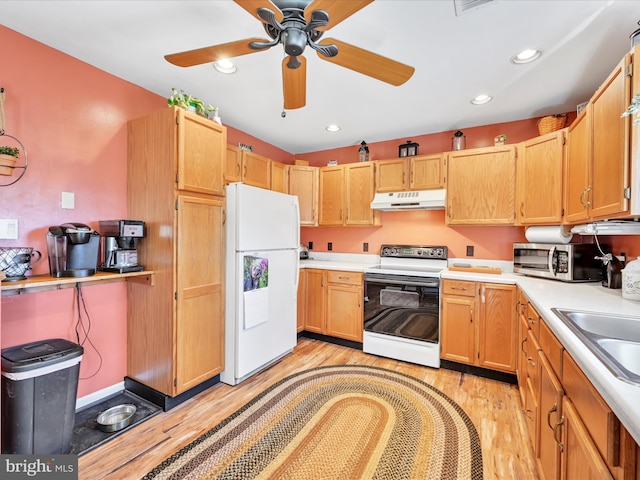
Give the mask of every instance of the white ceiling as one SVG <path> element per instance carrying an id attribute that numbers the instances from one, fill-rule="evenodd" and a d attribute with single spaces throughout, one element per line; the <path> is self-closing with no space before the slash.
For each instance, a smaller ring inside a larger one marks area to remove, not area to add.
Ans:
<path id="1" fill-rule="evenodd" d="M 631 46 L 629 37 L 638 27 L 640 4 L 637 0 L 496 0 L 456 16 L 453 0 L 377 0 L 326 32 L 325 38 L 335 38 L 415 67 L 415 74 L 408 82 L 398 88 L 319 59 L 315 52 L 307 47 L 307 106 L 289 112 L 282 118 L 281 46 L 235 58 L 238 70 L 233 76 L 220 74 L 209 65 L 181 68 L 168 63 L 163 55 L 253 37 L 268 38 L 260 22 L 231 0 L 188 1 L 108 1 L 0 0 L 0 21 L 5 26 L 167 98 L 174 86 L 219 107 L 223 122 L 294 154 L 359 144 L 364 138 L 368 143 L 528 118 L 574 110 L 577 104 L 587 100 Z M 528 65 L 513 65 L 508 59 L 525 48 L 543 49 L 540 60 Z M 492 103 L 474 107 L 469 100 L 482 92 L 494 96 Z M 323 127 L 333 122 L 343 127 L 339 133 L 328 133 Z"/>

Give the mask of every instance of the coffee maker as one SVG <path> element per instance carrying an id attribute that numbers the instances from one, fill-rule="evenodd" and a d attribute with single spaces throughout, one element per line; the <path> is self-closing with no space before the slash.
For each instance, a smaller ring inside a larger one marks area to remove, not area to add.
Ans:
<path id="1" fill-rule="evenodd" d="M 80 223 L 65 223 L 61 225 L 49 227 L 47 235 L 47 245 L 50 273 L 54 277 L 84 277 L 95 275 L 97 269 L 100 234 L 87 225 Z"/>
<path id="2" fill-rule="evenodd" d="M 144 267 L 138 264 L 138 260 L 137 251 L 139 239 L 144 237 L 145 231 L 145 225 L 143 221 L 133 220 L 111 220 L 107 221 L 99 221 L 99 227 L 102 235 L 101 252 L 101 263 L 100 270 L 103 271 L 121 273 L 143 271 Z"/>

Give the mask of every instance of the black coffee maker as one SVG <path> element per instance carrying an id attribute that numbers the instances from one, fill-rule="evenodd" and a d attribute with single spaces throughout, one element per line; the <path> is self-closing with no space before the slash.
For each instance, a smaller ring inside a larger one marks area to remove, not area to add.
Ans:
<path id="1" fill-rule="evenodd" d="M 619 260 L 616 256 L 611 253 L 607 253 L 603 255 L 595 258 L 603 262 L 603 276 L 602 285 L 608 288 L 614 289 L 618 289 L 622 288 L 622 278 L 621 271 L 624 267 L 624 263 Z"/>
<path id="2" fill-rule="evenodd" d="M 54 277 L 84 277 L 95 275 L 97 269 L 100 234 L 87 225 L 80 223 L 65 223 L 59 226 L 51 226 L 47 235 L 47 245 L 50 273 Z"/>

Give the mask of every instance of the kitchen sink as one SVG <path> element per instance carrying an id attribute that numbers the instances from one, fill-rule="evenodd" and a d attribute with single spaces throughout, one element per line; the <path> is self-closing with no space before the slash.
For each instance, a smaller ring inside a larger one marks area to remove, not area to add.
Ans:
<path id="1" fill-rule="evenodd" d="M 640 385 L 640 317 L 573 310 L 552 308 L 553 312 L 561 319 L 606 367 L 620 379 L 633 384 Z"/>

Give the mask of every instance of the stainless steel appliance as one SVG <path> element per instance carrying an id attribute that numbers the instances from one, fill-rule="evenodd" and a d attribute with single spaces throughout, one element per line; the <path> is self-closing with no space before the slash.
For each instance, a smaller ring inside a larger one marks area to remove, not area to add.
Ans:
<path id="1" fill-rule="evenodd" d="M 144 270 L 144 266 L 138 264 L 138 247 L 139 239 L 144 237 L 145 233 L 145 225 L 143 221 L 133 220 L 111 220 L 107 221 L 99 221 L 99 227 L 102 235 L 101 248 L 101 259 L 100 270 L 104 271 L 122 273 L 140 271 Z"/>
<path id="2" fill-rule="evenodd" d="M 363 351 L 369 353 L 436 368 L 440 366 L 439 334 L 440 330 L 440 274 L 447 266 L 448 249 L 444 246 L 381 245 L 380 265 L 365 269 L 364 328 Z"/>
<path id="3" fill-rule="evenodd" d="M 97 270 L 100 234 L 87 225 L 80 223 L 66 223 L 59 226 L 50 227 L 46 237 L 50 271 L 52 277 L 84 277 L 94 275 Z"/>
<path id="4" fill-rule="evenodd" d="M 570 282 L 594 282 L 603 280 L 602 263 L 597 258 L 600 254 L 597 245 L 588 243 L 576 244 L 514 243 L 514 272 L 532 276 L 540 277 Z"/>

